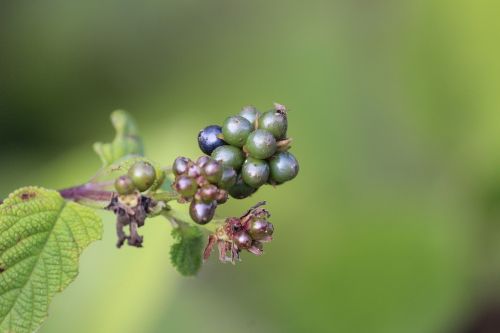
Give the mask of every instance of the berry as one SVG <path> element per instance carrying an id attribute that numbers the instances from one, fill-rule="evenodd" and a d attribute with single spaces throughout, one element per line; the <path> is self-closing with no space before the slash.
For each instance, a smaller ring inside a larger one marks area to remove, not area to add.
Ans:
<path id="1" fill-rule="evenodd" d="M 254 240 L 264 240 L 268 239 L 272 235 L 274 231 L 274 227 L 272 224 L 265 220 L 258 219 L 251 222 L 250 227 L 248 231 L 251 236 Z"/>
<path id="2" fill-rule="evenodd" d="M 221 127 L 217 125 L 211 125 L 201 130 L 198 135 L 198 142 L 199 146 L 203 153 L 210 155 L 216 148 L 226 144 L 223 139 L 218 138 L 222 132 Z"/>
<path id="3" fill-rule="evenodd" d="M 172 167 L 172 170 L 175 175 L 179 175 L 183 174 L 187 171 L 189 163 L 190 160 L 188 158 L 184 157 L 179 157 L 175 159 L 175 160 Z"/>
<path id="4" fill-rule="evenodd" d="M 223 170 L 221 178 L 218 183 L 219 188 L 223 189 L 227 189 L 234 185 L 236 182 L 237 178 L 237 174 L 235 170 L 229 167 L 223 167 Z"/>
<path id="5" fill-rule="evenodd" d="M 224 204 L 228 199 L 228 192 L 224 190 L 219 190 L 217 196 L 216 195 L 216 200 L 218 204 Z"/>
<path id="6" fill-rule="evenodd" d="M 236 246 L 240 249 L 245 249 L 249 248 L 252 244 L 253 240 L 252 239 L 248 233 L 244 231 L 240 231 L 233 236 L 233 241 Z"/>
<path id="7" fill-rule="evenodd" d="M 189 177 L 196 178 L 200 176 L 201 175 L 201 171 L 200 166 L 199 168 L 196 164 L 193 164 L 189 165 L 187 170 L 187 174 Z"/>
<path id="8" fill-rule="evenodd" d="M 200 198 L 203 202 L 208 203 L 212 202 L 217 199 L 218 193 L 218 188 L 214 185 L 206 185 L 199 190 Z"/>
<path id="9" fill-rule="evenodd" d="M 190 205 L 189 212 L 192 220 L 199 224 L 205 224 L 211 221 L 215 213 L 216 207 L 217 206 L 215 202 L 207 203 L 202 202 L 192 201 Z"/>
<path id="10" fill-rule="evenodd" d="M 286 134 L 288 125 L 286 110 L 272 110 L 264 113 L 259 119 L 258 124 L 258 128 L 266 130 L 273 134 L 276 139 L 279 140 L 286 138 Z"/>
<path id="11" fill-rule="evenodd" d="M 218 162 L 214 160 L 210 160 L 204 165 L 203 170 L 206 180 L 213 184 L 217 184 L 221 178 L 222 177 L 223 169 L 222 165 Z"/>
<path id="12" fill-rule="evenodd" d="M 177 178 L 174 184 L 174 186 L 175 190 L 185 198 L 189 198 L 193 196 L 196 192 L 198 187 L 195 181 L 191 178 L 187 176 L 183 175 L 182 175 L 178 177 Z"/>
<path id="13" fill-rule="evenodd" d="M 196 164 L 198 167 L 202 168 L 212 159 L 208 156 L 204 155 L 197 159 Z"/>
<path id="14" fill-rule="evenodd" d="M 140 191 L 143 192 L 151 187 L 155 181 L 156 177 L 156 172 L 153 166 L 147 162 L 141 161 L 136 163 L 129 169 L 128 174 L 136 188 Z"/>
<path id="15" fill-rule="evenodd" d="M 255 188 L 257 188 L 266 183 L 268 180 L 270 172 L 269 166 L 266 161 L 256 159 L 252 157 L 248 157 L 244 163 L 242 168 L 241 175 L 245 183 Z"/>
<path id="16" fill-rule="evenodd" d="M 260 116 L 262 114 L 253 106 L 244 106 L 239 114 L 239 115 L 245 118 L 255 127 L 256 121 Z"/>
<path id="17" fill-rule="evenodd" d="M 230 167 L 236 170 L 240 169 L 244 161 L 244 154 L 241 149 L 230 145 L 226 145 L 216 148 L 212 153 L 212 158 L 217 161 L 218 161 L 224 166 Z"/>
<path id="18" fill-rule="evenodd" d="M 238 147 L 242 147 L 245 143 L 249 135 L 253 130 L 253 125 L 245 118 L 241 116 L 231 116 L 226 119 L 222 127 L 222 131 L 225 141 L 231 145 Z"/>
<path id="19" fill-rule="evenodd" d="M 248 185 L 242 180 L 241 176 L 239 176 L 236 182 L 233 186 L 228 189 L 229 194 L 234 198 L 237 199 L 243 199 L 250 196 L 251 195 L 256 191 L 256 189 Z"/>
<path id="20" fill-rule="evenodd" d="M 274 137 L 268 130 L 258 129 L 251 133 L 248 137 L 245 147 L 246 150 L 249 154 L 251 156 L 258 159 L 267 159 L 275 153 L 277 148 L 276 141 Z"/>
<path id="21" fill-rule="evenodd" d="M 287 181 L 291 180 L 296 177 L 299 171 L 299 165 L 295 157 L 291 153 L 287 152 L 280 152 L 272 157 L 269 161 L 270 171 L 270 180 L 279 184 L 283 183 Z"/>
<path id="22" fill-rule="evenodd" d="M 135 187 L 130 177 L 126 175 L 123 175 L 116 179 L 114 185 L 117 192 L 121 195 L 127 195 L 132 193 L 135 191 Z"/>

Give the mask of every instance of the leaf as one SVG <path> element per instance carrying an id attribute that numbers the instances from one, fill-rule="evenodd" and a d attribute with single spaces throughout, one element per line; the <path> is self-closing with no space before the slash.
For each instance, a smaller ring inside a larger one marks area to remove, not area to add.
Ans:
<path id="1" fill-rule="evenodd" d="M 94 144 L 94 149 L 101 159 L 103 163 L 103 166 L 108 166 L 124 156 L 131 155 L 137 155 L 142 156 L 144 152 L 142 141 L 139 135 L 137 127 L 134 120 L 132 118 L 128 113 L 122 110 L 116 110 L 111 115 L 111 121 L 116 131 L 116 135 L 114 139 L 111 143 L 103 143 L 99 142 Z"/>
<path id="2" fill-rule="evenodd" d="M 203 234 L 199 227 L 181 224 L 180 226 L 172 230 L 172 236 L 179 241 L 172 245 L 170 252 L 171 261 L 172 263 L 182 275 L 187 276 L 195 275 L 200 269 L 202 262 L 203 240 Z"/>
<path id="3" fill-rule="evenodd" d="M 78 275 L 78 259 L 83 250 L 92 242 L 101 238 L 102 224 L 100 219 L 93 210 L 72 202 L 67 202 L 55 191 L 34 187 L 27 187 L 18 190 L 11 194 L 0 207 L 0 332 L 11 332 L 22 333 L 35 331 L 47 316 L 49 303 L 55 294 L 65 289 Z"/>
<path id="4" fill-rule="evenodd" d="M 100 170 L 99 172 L 93 180 L 94 181 L 104 181 L 113 180 L 127 173 L 131 166 L 140 161 L 149 162 L 155 169 L 156 173 L 156 177 L 155 181 L 149 190 L 153 191 L 161 187 L 165 180 L 165 173 L 161 167 L 156 163 L 145 157 L 139 156 L 128 155 L 119 159 L 112 164 Z"/>

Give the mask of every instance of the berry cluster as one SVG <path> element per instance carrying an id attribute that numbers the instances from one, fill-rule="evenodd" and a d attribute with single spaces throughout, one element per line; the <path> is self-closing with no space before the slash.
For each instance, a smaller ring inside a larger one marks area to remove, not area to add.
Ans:
<path id="1" fill-rule="evenodd" d="M 151 188 L 155 181 L 157 176 L 154 167 L 149 163 L 144 161 L 140 161 L 132 165 L 128 171 L 126 175 L 122 175 L 116 179 L 114 184 L 116 190 L 119 195 L 128 195 L 132 194 L 137 191 L 144 192 Z"/>
<path id="2" fill-rule="evenodd" d="M 288 121 L 286 108 L 280 104 L 275 104 L 273 109 L 262 114 L 253 106 L 244 107 L 238 115 L 228 117 L 222 127 L 217 125 L 211 125 L 201 130 L 198 136 L 199 147 L 204 153 L 211 156 L 213 160 L 220 162 L 224 169 L 223 173 L 228 175 L 229 181 L 224 184 L 228 192 L 233 198 L 242 199 L 252 195 L 261 186 L 265 184 L 278 185 L 293 179 L 297 176 L 299 169 L 299 164 L 293 155 L 287 151 L 290 147 L 291 139 L 287 137 Z M 231 175 L 236 175 L 234 183 Z"/>
<path id="3" fill-rule="evenodd" d="M 214 216 L 217 205 L 225 203 L 228 198 L 228 194 L 225 189 L 228 181 L 231 185 L 236 180 L 236 174 L 226 172 L 220 163 L 207 156 L 202 156 L 195 162 L 185 157 L 178 157 L 174 162 L 172 170 L 176 177 L 172 187 L 181 195 L 180 202 L 190 202 L 190 216 L 197 224 L 205 224 L 211 221 Z"/>
<path id="4" fill-rule="evenodd" d="M 209 240 L 204 252 L 205 261 L 209 257 L 216 242 L 219 250 L 219 257 L 220 261 L 225 262 L 229 261 L 234 263 L 239 257 L 240 250 L 246 250 L 256 255 L 263 255 L 263 243 L 270 242 L 274 231 L 273 225 L 267 220 L 270 216 L 269 212 L 261 207 L 266 203 L 260 202 L 249 210 L 246 214 L 238 218 L 236 217 L 228 218 L 225 224 L 219 228 L 215 233 L 209 236 Z"/>

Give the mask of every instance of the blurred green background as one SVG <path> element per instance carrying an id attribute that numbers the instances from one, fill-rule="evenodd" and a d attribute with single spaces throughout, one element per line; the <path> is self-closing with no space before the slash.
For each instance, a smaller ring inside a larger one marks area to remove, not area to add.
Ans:
<path id="1" fill-rule="evenodd" d="M 167 165 L 178 155 L 199 156 L 196 140 L 198 130 L 238 112 L 243 105 L 252 104 L 265 111 L 276 101 L 289 106 L 289 134 L 295 139 L 293 151 L 302 165 L 298 179 L 277 189 L 265 188 L 248 200 L 232 201 L 217 212 L 226 215 L 239 214 L 259 200 L 268 200 L 277 235 L 262 258 L 244 254 L 242 263 L 235 266 L 209 261 L 196 278 L 182 278 L 169 263 L 170 227 L 162 219 L 150 221 L 143 230 L 146 248 L 116 250 L 112 215 L 104 213 L 105 236 L 82 255 L 80 277 L 63 293 L 54 298 L 49 317 L 40 332 L 295 332 L 389 333 L 500 332 L 500 264 L 500 21 L 497 1 L 436 0 L 310 1 L 179 0 L 161 1 L 44 0 L 46 1 L 0 1 L 0 196 L 30 183 L 56 189 L 87 180 L 100 165 L 90 146 L 95 140 L 108 141 L 113 135 L 108 118 L 112 109 L 125 108 L 135 116 L 144 135 L 148 156 Z"/>

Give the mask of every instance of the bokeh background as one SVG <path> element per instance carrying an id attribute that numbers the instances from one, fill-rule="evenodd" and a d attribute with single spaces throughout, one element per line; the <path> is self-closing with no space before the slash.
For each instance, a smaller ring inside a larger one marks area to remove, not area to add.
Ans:
<path id="1" fill-rule="evenodd" d="M 264 332 L 421 333 L 500 332 L 500 43 L 500 7 L 496 1 L 438 0 L 406 1 L 389 0 L 357 1 L 330 0 L 294 1 L 195 0 L 145 1 L 112 0 L 0 1 L 0 195 L 4 197 L 19 186 L 34 184 L 56 189 L 89 179 L 100 163 L 90 147 L 94 141 L 109 141 L 113 135 L 108 118 L 111 111 L 120 107 L 131 112 L 139 122 L 149 157 L 167 165 L 178 155 L 197 156 L 196 134 L 204 125 L 219 123 L 248 103 L 266 111 L 276 101 L 291 108 L 289 134 L 295 139 L 293 151 L 302 164 L 298 179 L 277 189 L 265 188 L 248 200 L 231 202 L 218 211 L 225 215 L 239 214 L 259 200 L 268 199 L 277 233 L 263 257 L 244 255 L 243 262 L 235 266 L 209 261 L 196 278 L 182 278 L 169 263 L 170 226 L 160 219 L 151 221 L 143 231 L 146 248 L 116 250 L 112 215 L 104 213 L 105 236 L 82 255 L 80 277 L 63 293 L 56 296 L 41 333 L 56 332 Z"/>

